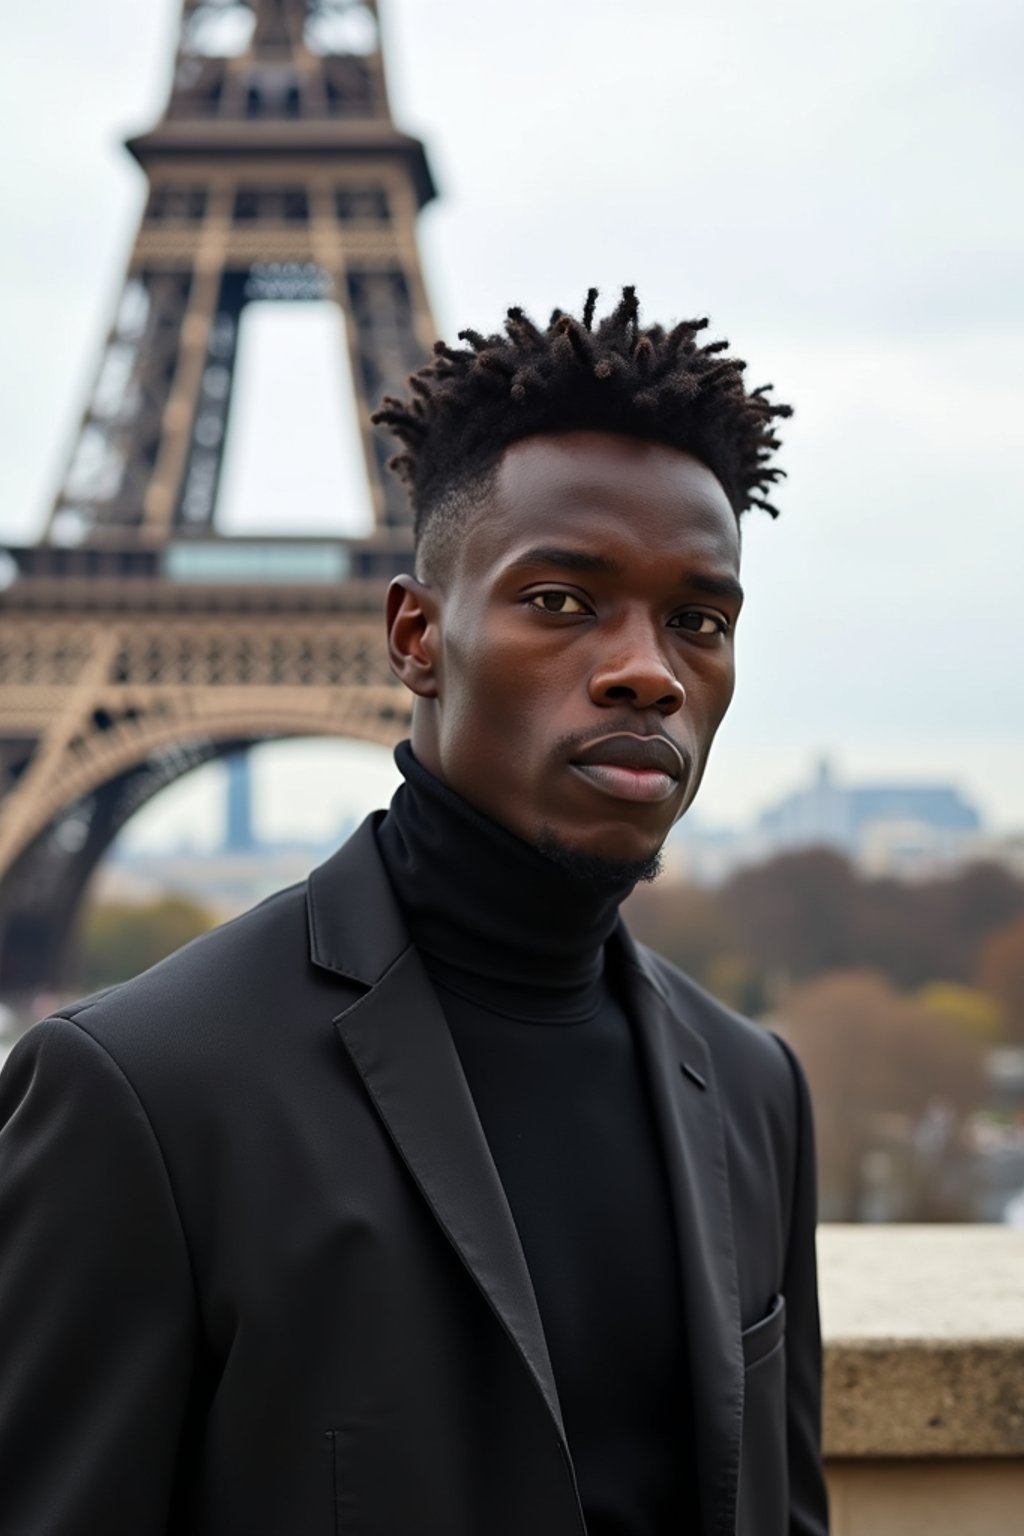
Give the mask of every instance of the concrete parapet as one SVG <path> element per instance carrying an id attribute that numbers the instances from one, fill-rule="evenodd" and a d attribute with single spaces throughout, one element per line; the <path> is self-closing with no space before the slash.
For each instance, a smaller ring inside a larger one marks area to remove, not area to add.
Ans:
<path id="1" fill-rule="evenodd" d="M 835 1536 L 1006 1536 L 1024 1528 L 1024 1232 L 985 1226 L 825 1226 L 818 1235 L 825 1360 L 824 1438 Z"/>

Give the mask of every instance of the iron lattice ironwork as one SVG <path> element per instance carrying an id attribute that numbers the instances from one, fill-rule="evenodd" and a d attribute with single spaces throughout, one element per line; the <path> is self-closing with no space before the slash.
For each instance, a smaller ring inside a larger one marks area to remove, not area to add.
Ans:
<path id="1" fill-rule="evenodd" d="M 408 708 L 388 669 L 379 615 L 385 582 L 411 560 L 411 525 L 404 492 L 385 470 L 390 448 L 368 417 L 383 391 L 398 391 L 429 350 L 434 332 L 416 244 L 415 216 L 435 192 L 423 145 L 395 128 L 389 107 L 377 4 L 367 0 L 184 0 L 170 101 L 158 126 L 128 144 L 148 178 L 149 193 L 121 297 L 71 459 L 39 545 L 10 552 L 15 576 L 0 598 L 0 985 L 27 988 L 59 982 L 75 912 L 94 867 L 126 820 L 153 794 L 198 764 L 266 738 L 344 734 L 389 745 L 408 728 Z M 220 539 L 214 520 L 242 313 L 248 302 L 323 300 L 336 301 L 343 312 L 375 527 L 364 540 Z"/>

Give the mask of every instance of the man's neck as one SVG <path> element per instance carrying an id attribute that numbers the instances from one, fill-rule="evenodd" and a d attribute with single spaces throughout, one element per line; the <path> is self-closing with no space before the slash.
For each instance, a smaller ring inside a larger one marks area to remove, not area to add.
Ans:
<path id="1" fill-rule="evenodd" d="M 604 869 L 602 879 L 533 847 L 481 814 L 421 765 L 406 742 L 395 751 L 404 779 L 377 834 L 381 853 L 418 949 L 430 971 L 483 1003 L 529 1016 L 550 1012 L 575 1017 L 591 1007 L 602 981 L 604 944 L 616 925 L 619 905 L 633 887 L 634 871 Z"/>

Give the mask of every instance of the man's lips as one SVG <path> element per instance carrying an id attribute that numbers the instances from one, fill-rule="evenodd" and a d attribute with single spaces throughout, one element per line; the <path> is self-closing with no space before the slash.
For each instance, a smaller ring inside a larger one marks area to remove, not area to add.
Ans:
<path id="1" fill-rule="evenodd" d="M 624 733 L 609 736 L 591 744 L 572 760 L 572 766 L 596 788 L 616 798 L 636 801 L 655 802 L 667 799 L 676 791 L 686 769 L 681 754 L 665 736 L 645 737 Z"/>

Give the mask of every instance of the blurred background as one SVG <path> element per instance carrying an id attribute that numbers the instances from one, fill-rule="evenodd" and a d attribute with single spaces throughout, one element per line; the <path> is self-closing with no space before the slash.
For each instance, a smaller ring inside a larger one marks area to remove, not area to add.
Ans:
<path id="1" fill-rule="evenodd" d="M 0 867 L 7 811 L 9 912 L 60 910 L 60 958 L 18 971 L 8 918 L 0 1020 L 7 1043 L 56 997 L 117 981 L 309 869 L 391 792 L 397 777 L 381 731 L 326 716 L 314 733 L 297 709 L 235 731 L 175 721 L 99 836 L 100 779 L 60 798 L 95 739 L 110 748 L 126 720 L 90 703 L 90 740 L 71 729 L 70 646 L 33 672 L 55 626 L 141 629 L 154 603 L 179 623 L 184 611 L 256 612 L 261 551 L 286 595 L 263 624 L 331 623 L 308 561 L 342 572 L 351 594 L 334 617 L 350 629 L 408 543 L 364 419 L 376 383 L 399 382 L 436 333 L 495 328 L 511 302 L 538 316 L 635 283 L 647 321 L 701 314 L 797 412 L 785 432 L 780 520 L 744 519 L 746 605 L 738 638 L 739 688 L 696 805 L 671 838 L 663 879 L 630 900 L 633 929 L 732 1005 L 788 1035 L 805 1061 L 817 1106 L 824 1219 L 1024 1221 L 1024 699 L 1017 609 L 1021 564 L 1020 359 L 1024 342 L 1021 51 L 1024 13 L 1001 0 L 870 0 L 842 11 L 802 1 L 522 1 L 514 7 L 388 0 L 379 9 L 352 1 L 199 4 L 183 0 L 50 0 L 7 17 L 0 71 L 3 338 L 0 387 L 0 732 L 9 700 L 0 792 Z M 160 282 L 187 271 L 154 447 L 140 446 L 150 374 Z M 128 429 L 138 461 L 163 474 L 175 431 L 184 432 L 179 482 L 162 515 L 156 479 L 128 505 Z M 193 556 L 213 544 L 247 552 L 213 581 Z M 63 904 L 38 894 L 71 859 L 82 890 Z M 51 756 L 46 816 L 25 810 Z M 358 167 L 322 210 L 330 165 Z M 328 685 L 312 663 L 288 673 L 293 689 Z M 261 170 L 242 186 L 222 168 L 244 159 Z M 205 501 L 197 490 L 205 452 L 217 461 Z M 144 678 L 183 697 L 194 678 Z M 375 205 L 378 160 L 391 203 Z M 379 92 L 382 48 L 391 108 Z"/>

